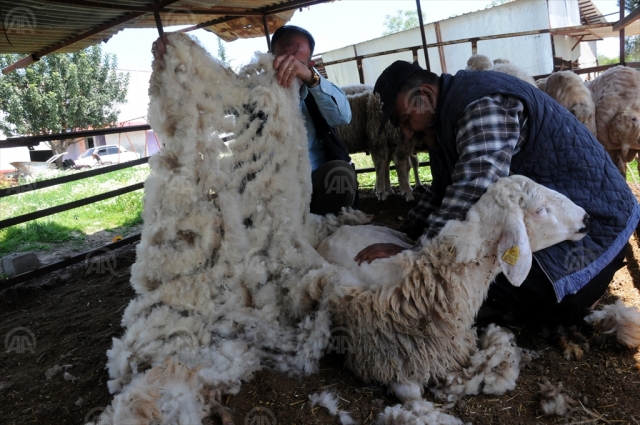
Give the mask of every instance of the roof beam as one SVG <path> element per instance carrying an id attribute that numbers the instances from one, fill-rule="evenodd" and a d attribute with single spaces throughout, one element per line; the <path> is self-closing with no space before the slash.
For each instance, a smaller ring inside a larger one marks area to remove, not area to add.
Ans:
<path id="1" fill-rule="evenodd" d="M 147 7 L 141 6 L 133 6 L 107 3 L 85 0 L 42 0 L 50 3 L 63 4 L 73 6 L 77 6 L 89 8 L 95 8 L 124 11 L 152 13 L 156 11 L 162 13 L 178 13 L 200 15 L 213 15 L 236 16 L 250 16 L 254 15 L 259 16 L 263 13 L 246 9 L 233 7 L 213 7 L 209 9 L 196 8 L 192 9 L 183 8 L 177 9 L 171 9 L 159 8 L 151 6 Z"/>
<path id="2" fill-rule="evenodd" d="M 614 24 L 612 30 L 614 31 L 618 31 L 623 29 L 635 21 L 640 17 L 640 7 L 639 7 L 635 9 L 631 12 L 631 13 Z"/>
<path id="3" fill-rule="evenodd" d="M 3 69 L 1 73 L 6 74 L 16 69 L 23 68 L 40 59 L 41 57 L 81 40 L 85 39 L 99 33 L 125 22 L 129 21 L 145 14 L 147 12 L 132 12 L 134 13 L 129 13 L 108 22 L 100 26 L 59 43 L 34 53 L 19 60 L 13 64 Z M 164 0 L 155 6 L 159 8 L 181 0 Z"/>
<path id="4" fill-rule="evenodd" d="M 328 2 L 333 0 L 295 0 L 285 3 L 277 4 L 261 8 L 254 10 L 260 15 L 269 15 L 291 10 L 300 7 L 311 6 L 317 4 Z M 238 18 L 229 16 L 204 22 L 197 25 L 180 30 L 177 32 L 188 32 L 214 25 L 236 19 Z"/>

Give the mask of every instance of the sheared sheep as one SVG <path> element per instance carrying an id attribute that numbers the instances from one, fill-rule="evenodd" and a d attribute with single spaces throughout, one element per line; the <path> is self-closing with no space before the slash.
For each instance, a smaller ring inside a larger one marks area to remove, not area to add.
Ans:
<path id="1" fill-rule="evenodd" d="M 384 200 L 393 192 L 390 181 L 389 168 L 391 160 L 395 163 L 399 182 L 401 195 L 408 201 L 414 199 L 409 179 L 409 169 L 413 164 L 408 157 L 413 154 L 417 144 L 415 140 L 407 141 L 400 130 L 396 129 L 389 122 L 382 133 L 378 134 L 379 125 L 381 117 L 381 110 L 379 97 L 373 93 L 373 87 L 366 85 L 349 85 L 341 88 L 347 96 L 352 112 L 352 119 L 350 123 L 336 128 L 338 135 L 345 143 L 350 153 L 365 152 L 370 152 L 376 172 L 375 192 L 379 200 Z M 419 180 L 416 180 L 416 187 L 419 187 Z M 413 171 L 416 175 L 417 163 Z"/>
<path id="2" fill-rule="evenodd" d="M 404 235 L 387 228 L 372 226 L 344 226 L 320 244 L 318 251 L 327 261 L 341 267 L 343 272 L 335 275 L 330 299 L 332 315 L 337 325 L 345 326 L 350 332 L 351 344 L 346 357 L 347 366 L 366 382 L 377 381 L 390 386 L 402 401 L 420 398 L 423 384 L 444 381 L 449 373 L 464 368 L 475 349 L 476 333 L 472 325 L 492 281 L 502 271 L 512 284 L 518 286 L 524 281 L 531 267 L 532 253 L 565 240 L 579 240 L 586 234 L 586 212 L 565 197 L 522 176 L 511 176 L 495 182 L 468 212 L 465 221 L 449 221 L 437 237 L 424 241 L 420 251 L 407 250 L 396 256 L 358 265 L 353 259 L 360 250 L 376 242 L 392 242 L 408 248 L 411 243 Z"/>
<path id="3" fill-rule="evenodd" d="M 492 71 L 504 73 L 511 75 L 535 86 L 536 85 L 534 79 L 525 71 L 506 59 L 497 59 L 492 62 L 487 56 L 479 54 L 473 54 L 468 60 L 466 70 L 483 71 L 491 70 Z"/>
<path id="4" fill-rule="evenodd" d="M 626 163 L 632 161 L 640 149 L 640 73 L 632 68 L 621 66 L 617 66 L 606 71 L 592 81 L 588 82 L 587 86 L 591 93 L 596 110 L 596 118 L 597 138 L 609 153 L 623 175 L 626 175 Z"/>
<path id="5" fill-rule="evenodd" d="M 596 119 L 596 108 L 590 92 L 582 79 L 578 75 L 571 71 L 553 72 L 549 77 L 542 79 L 536 81 L 537 87 L 553 98 L 572 113 L 580 121 L 585 124 L 592 134 L 597 136 Z"/>

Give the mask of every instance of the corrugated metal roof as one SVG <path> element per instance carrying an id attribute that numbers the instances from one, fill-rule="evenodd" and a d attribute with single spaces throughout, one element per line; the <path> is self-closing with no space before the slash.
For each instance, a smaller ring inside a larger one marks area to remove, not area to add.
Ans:
<path id="1" fill-rule="evenodd" d="M 167 0 L 160 1 L 144 0 L 43 0 L 3 0 L 0 5 L 0 25 L 4 26 L 0 34 L 0 53 L 11 53 L 32 54 L 49 50 L 57 46 L 63 46 L 54 52 L 74 52 L 108 39 L 125 28 L 156 28 L 152 7 L 163 6 L 160 16 L 164 26 L 181 25 L 195 25 L 208 22 L 204 29 L 215 33 L 227 42 L 237 39 L 264 36 L 262 12 L 266 12 L 270 32 L 285 24 L 293 15 L 295 8 L 328 1 L 324 0 Z M 254 16 L 237 17 L 244 12 L 253 13 Z M 75 41 L 84 35 L 88 37 Z"/>

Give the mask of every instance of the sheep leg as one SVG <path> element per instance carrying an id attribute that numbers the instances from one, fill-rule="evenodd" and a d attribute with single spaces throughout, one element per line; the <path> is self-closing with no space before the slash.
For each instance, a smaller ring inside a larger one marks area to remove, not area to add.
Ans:
<path id="1" fill-rule="evenodd" d="M 390 388 L 394 395 L 403 403 L 405 403 L 414 400 L 421 400 L 423 393 L 423 386 L 417 383 L 402 384 L 397 382 L 393 382 L 390 384 Z"/>
<path id="2" fill-rule="evenodd" d="M 409 158 L 413 171 L 415 183 L 415 191 L 421 193 L 425 192 L 425 188 L 421 182 L 419 174 L 419 160 L 417 155 L 413 154 L 412 153 L 409 157 Z"/>
<path id="3" fill-rule="evenodd" d="M 379 201 L 386 200 L 387 196 L 387 187 L 385 187 L 386 181 L 388 180 L 389 168 L 389 163 L 388 159 L 384 158 L 385 159 L 380 158 L 378 154 L 374 154 L 374 152 L 371 152 L 372 161 L 374 162 L 374 166 L 376 173 L 375 192 L 377 196 Z M 388 186 L 388 187 L 390 191 L 390 186 Z"/>
<path id="4" fill-rule="evenodd" d="M 405 196 L 406 202 L 414 199 L 411 186 L 409 180 L 409 168 L 410 162 L 409 157 L 404 156 L 399 158 L 397 155 L 394 155 L 394 162 L 396 166 L 401 195 Z"/>

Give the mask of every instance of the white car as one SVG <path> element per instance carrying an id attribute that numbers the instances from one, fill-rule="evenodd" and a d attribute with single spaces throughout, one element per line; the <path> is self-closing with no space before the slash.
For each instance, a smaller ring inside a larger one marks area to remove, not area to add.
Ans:
<path id="1" fill-rule="evenodd" d="M 104 146 L 99 146 L 91 148 L 82 153 L 76 160 L 74 160 L 76 167 L 91 166 L 100 165 L 110 163 L 118 163 L 132 160 L 139 159 L 139 155 L 135 152 L 128 151 L 128 150 L 121 146 L 115 145 L 106 145 Z"/>

